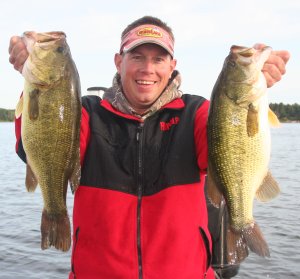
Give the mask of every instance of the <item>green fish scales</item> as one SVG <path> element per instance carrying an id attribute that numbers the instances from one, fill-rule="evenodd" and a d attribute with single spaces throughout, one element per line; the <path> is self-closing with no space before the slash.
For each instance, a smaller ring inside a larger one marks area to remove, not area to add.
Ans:
<path id="1" fill-rule="evenodd" d="M 272 50 L 268 47 L 260 51 L 251 48 L 232 46 L 230 53 L 226 59 L 222 70 L 212 92 L 207 130 L 208 138 L 208 195 L 213 205 L 219 206 L 224 196 L 227 205 L 229 217 L 229 231 L 227 235 L 228 257 L 228 263 L 239 263 L 248 256 L 248 248 L 263 257 L 269 256 L 269 248 L 253 216 L 253 201 L 255 197 L 262 201 L 267 201 L 275 197 L 279 192 L 279 188 L 268 169 L 271 145 L 269 121 L 278 126 L 279 122 L 274 114 L 269 110 L 266 91 L 266 82 L 261 71 L 263 65 Z"/>
<path id="2" fill-rule="evenodd" d="M 42 238 L 41 245 L 42 249 L 46 249 L 52 246 L 63 251 L 69 250 L 71 242 L 70 225 L 66 204 L 66 198 L 68 182 L 74 192 L 79 184 L 80 176 L 80 160 L 79 143 L 81 112 L 81 100 L 79 74 L 73 61 L 63 32 L 50 32 L 46 33 L 24 32 L 24 38 L 29 54 L 24 66 L 22 73 L 25 79 L 23 95 L 16 110 L 17 117 L 22 114 L 22 125 L 21 130 L 22 140 L 27 159 L 26 188 L 30 191 L 34 191 L 38 183 L 43 196 L 44 208 L 42 216 L 41 229 Z"/>

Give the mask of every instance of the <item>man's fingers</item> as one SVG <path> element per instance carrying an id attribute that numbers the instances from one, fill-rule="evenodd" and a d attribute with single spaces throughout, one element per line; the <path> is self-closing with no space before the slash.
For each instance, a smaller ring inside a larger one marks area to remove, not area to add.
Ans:
<path id="1" fill-rule="evenodd" d="M 265 64 L 262 70 L 266 78 L 268 86 L 269 87 L 275 83 L 276 82 L 280 81 L 282 77 L 282 74 L 277 67 L 273 64 Z"/>
<path id="2" fill-rule="evenodd" d="M 10 40 L 9 48 L 8 52 L 9 50 L 9 54 L 11 53 L 13 48 L 19 40 L 20 37 L 18 36 L 12 36 Z"/>
<path id="3" fill-rule="evenodd" d="M 255 49 L 260 50 L 264 48 L 265 46 L 266 48 L 266 45 L 261 43 L 257 43 L 252 47 Z"/>
<path id="4" fill-rule="evenodd" d="M 267 72 L 263 71 L 264 76 L 266 80 L 267 86 L 268 87 L 272 87 L 277 81 L 273 79 L 271 75 Z"/>
<path id="5" fill-rule="evenodd" d="M 277 69 L 281 74 L 285 74 L 286 70 L 286 64 L 284 60 L 279 56 L 276 55 L 272 52 L 271 54 L 265 63 L 262 70 L 265 71 L 267 71 L 269 69 L 273 70 L 274 68 L 278 68 Z M 269 67 L 273 66 L 272 67 L 272 68 Z"/>
<path id="6" fill-rule="evenodd" d="M 290 57 L 289 51 L 282 50 L 280 51 L 272 51 L 269 57 L 265 63 L 262 69 L 262 71 L 264 74 L 267 82 L 267 86 L 269 87 L 273 86 L 276 82 L 280 81 L 282 77 L 286 72 L 286 64 Z"/>
<path id="7" fill-rule="evenodd" d="M 272 51 L 273 55 L 274 55 L 281 58 L 284 62 L 285 64 L 289 61 L 290 57 L 290 53 L 288 51 L 284 50 L 281 50 L 277 51 Z"/>
<path id="8" fill-rule="evenodd" d="M 264 64 L 262 70 L 263 73 L 266 79 L 267 85 L 269 87 L 273 86 L 276 82 L 280 81 L 282 77 L 282 75 L 284 75 L 286 71 L 286 65 L 288 61 L 290 58 L 290 54 L 288 51 L 284 50 L 280 50 L 278 51 L 272 50 L 267 60 Z M 266 45 L 261 43 L 257 43 L 252 47 L 258 50 L 262 50 Z"/>
<path id="9" fill-rule="evenodd" d="M 21 37 L 17 36 L 13 36 L 10 40 L 9 51 L 10 56 L 9 57 L 9 61 L 12 65 L 13 63 L 14 68 L 20 72 L 22 71 L 23 65 L 25 62 L 28 56 L 28 52 L 26 47 Z"/>
<path id="10" fill-rule="evenodd" d="M 15 58 L 15 62 L 13 64 L 15 69 L 19 71 L 20 72 L 22 72 L 23 66 L 28 56 L 28 54 L 27 50 L 21 50 L 23 51 L 19 52 Z"/>

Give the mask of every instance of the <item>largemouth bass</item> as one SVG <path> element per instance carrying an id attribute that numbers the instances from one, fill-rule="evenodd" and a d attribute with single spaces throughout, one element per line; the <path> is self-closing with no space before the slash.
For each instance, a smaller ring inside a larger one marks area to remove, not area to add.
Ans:
<path id="1" fill-rule="evenodd" d="M 269 108 L 267 96 L 267 87 L 265 78 L 261 71 L 264 63 L 270 55 L 271 47 L 266 47 L 262 50 L 238 46 L 232 46 L 230 52 L 225 61 L 221 72 L 212 91 L 207 130 L 208 136 L 208 196 L 213 204 L 218 206 L 225 200 L 229 215 L 229 229 L 227 242 L 228 256 L 228 262 L 232 264 L 241 262 L 248 254 L 248 248 L 262 257 L 270 257 L 268 246 L 259 227 L 253 218 L 253 202 L 255 197 L 262 201 L 267 201 L 275 197 L 280 192 L 279 187 L 268 169 L 271 148 L 270 125 L 279 126 L 279 122 L 276 116 Z"/>
<path id="2" fill-rule="evenodd" d="M 25 32 L 23 38 L 30 56 L 25 62 L 22 73 L 25 79 L 23 94 L 16 109 L 16 117 L 22 115 L 21 136 L 27 162 L 26 185 L 28 191 L 34 191 L 38 183 L 43 197 L 44 207 L 41 222 L 41 248 L 46 249 L 52 246 L 63 251 L 69 250 L 71 243 L 70 224 L 66 204 L 66 194 L 69 181 L 74 193 L 79 183 L 80 173 L 79 138 L 81 114 L 81 97 L 79 76 L 71 56 L 64 32 L 49 32 L 43 33 Z"/>

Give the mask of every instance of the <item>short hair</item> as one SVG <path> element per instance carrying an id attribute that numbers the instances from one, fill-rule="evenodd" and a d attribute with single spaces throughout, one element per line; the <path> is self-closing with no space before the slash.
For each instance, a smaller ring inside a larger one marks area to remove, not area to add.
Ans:
<path id="1" fill-rule="evenodd" d="M 123 31 L 121 35 L 121 40 L 125 34 L 126 35 L 129 31 L 130 31 L 136 27 L 141 25 L 148 24 L 155 25 L 162 28 L 163 29 L 168 32 L 174 42 L 175 40 L 174 35 L 171 28 L 164 22 L 158 18 L 151 16 L 145 16 L 143 17 L 138 19 L 134 21 L 126 27 Z"/>

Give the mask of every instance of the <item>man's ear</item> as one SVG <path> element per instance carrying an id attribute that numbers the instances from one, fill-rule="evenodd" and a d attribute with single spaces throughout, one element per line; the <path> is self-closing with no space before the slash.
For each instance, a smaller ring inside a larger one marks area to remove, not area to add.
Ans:
<path id="1" fill-rule="evenodd" d="M 114 57 L 114 60 L 116 68 L 118 73 L 120 73 L 120 70 L 123 56 L 121 54 L 117 53 L 116 53 Z"/>
<path id="2" fill-rule="evenodd" d="M 172 75 L 172 74 L 176 67 L 177 61 L 176 59 L 172 59 L 170 64 L 171 72 L 170 79 Z"/>
<path id="3" fill-rule="evenodd" d="M 173 72 L 174 71 L 176 67 L 177 61 L 176 59 L 172 59 L 171 64 L 171 71 Z"/>

